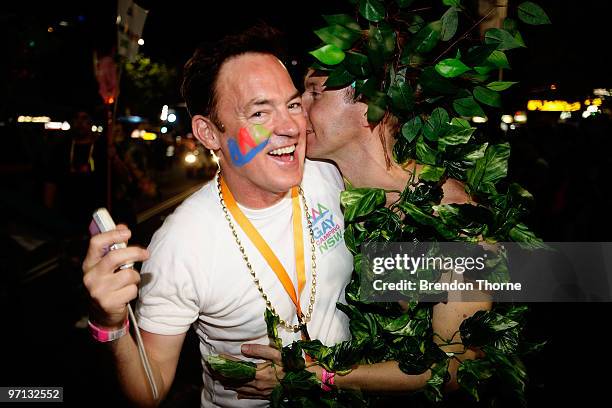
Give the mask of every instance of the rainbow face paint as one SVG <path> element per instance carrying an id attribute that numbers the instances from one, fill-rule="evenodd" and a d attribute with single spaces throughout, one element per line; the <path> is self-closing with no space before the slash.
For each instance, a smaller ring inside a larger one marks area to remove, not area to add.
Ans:
<path id="1" fill-rule="evenodd" d="M 257 124 L 252 126 L 252 133 L 246 128 L 239 128 L 238 139 L 228 139 L 228 146 L 231 159 L 237 167 L 241 167 L 249 162 L 260 152 L 264 149 L 268 142 L 272 132 L 262 125 Z"/>

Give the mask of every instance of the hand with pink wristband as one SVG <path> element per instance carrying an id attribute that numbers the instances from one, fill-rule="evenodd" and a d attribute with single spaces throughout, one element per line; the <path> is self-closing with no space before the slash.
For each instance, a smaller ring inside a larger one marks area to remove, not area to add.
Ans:
<path id="1" fill-rule="evenodd" d="M 322 368 L 321 377 L 321 387 L 323 391 L 331 391 L 335 384 L 335 377 L 336 373 L 327 371 L 325 368 Z"/>
<path id="2" fill-rule="evenodd" d="M 127 334 L 125 322 L 128 314 L 127 305 L 137 297 L 140 274 L 133 267 L 121 268 L 122 265 L 131 264 L 143 261 L 148 258 L 148 251 L 142 248 L 131 246 L 109 251 L 117 243 L 127 243 L 132 233 L 123 225 L 119 225 L 116 229 L 95 235 L 91 239 L 87 255 L 82 265 L 83 273 L 83 283 L 88 292 L 91 299 L 90 310 L 90 329 L 96 340 L 107 337 L 115 337 L 124 330 Z M 113 335 L 101 332 L 118 332 Z M 92 328 L 92 324 L 96 329 Z"/>

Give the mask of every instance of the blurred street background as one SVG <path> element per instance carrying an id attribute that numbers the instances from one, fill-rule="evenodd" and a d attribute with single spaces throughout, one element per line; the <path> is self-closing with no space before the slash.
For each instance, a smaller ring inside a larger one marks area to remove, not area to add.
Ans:
<path id="1" fill-rule="evenodd" d="M 0 224 L 0 386 L 63 386 L 66 405 L 127 407 L 117 388 L 108 354 L 86 331 L 87 297 L 82 284 L 81 264 L 87 245 L 87 229 L 93 209 L 108 206 L 116 222 L 124 222 L 134 231 L 132 242 L 145 247 L 166 216 L 188 196 L 213 177 L 217 165 L 214 156 L 197 144 L 191 133 L 189 116 L 179 95 L 182 67 L 198 44 L 209 42 L 263 20 L 286 32 L 291 57 L 288 66 L 298 86 L 309 62 L 306 53 L 319 43 L 311 30 L 323 26 L 321 15 L 345 12 L 352 7 L 345 0 L 298 2 L 266 1 L 260 2 L 137 1 L 133 17 L 142 19 L 142 30 L 122 43 L 118 37 L 118 1 L 94 2 L 4 2 L 0 8 L 0 209 L 2 213 Z M 611 224 L 612 66 L 608 57 L 612 34 L 608 2 L 593 0 L 576 2 L 540 1 L 554 24 L 522 31 L 527 47 L 511 54 L 511 67 L 503 80 L 521 82 L 504 95 L 504 111 L 486 121 L 475 116 L 473 123 L 512 144 L 509 178 L 524 185 L 536 198 L 529 225 L 546 241 L 610 241 Z M 587 404 L 604 394 L 612 360 L 602 337 L 612 306 L 602 303 L 536 304 L 531 306 L 529 332 L 534 341 L 549 340 L 547 348 L 527 363 L 532 379 L 528 393 L 530 406 L 547 406 L 559 401 Z M 199 407 L 201 370 L 197 339 L 190 330 L 172 390 L 164 407 Z M 475 8 L 488 0 L 463 2 Z M 113 56 L 122 51 L 121 63 Z"/>

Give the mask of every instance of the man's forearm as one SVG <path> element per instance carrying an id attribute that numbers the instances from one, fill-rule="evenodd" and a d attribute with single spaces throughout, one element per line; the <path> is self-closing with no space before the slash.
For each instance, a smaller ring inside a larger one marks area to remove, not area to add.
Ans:
<path id="1" fill-rule="evenodd" d="M 155 382 L 159 391 L 160 395 L 157 401 L 153 399 L 153 394 L 140 358 L 137 345 L 131 333 L 117 340 L 110 343 L 109 347 L 113 357 L 118 380 L 123 391 L 127 398 L 137 406 L 142 407 L 156 407 L 166 395 L 167 391 L 158 364 L 148 355 L 149 361 Z"/>
<path id="2" fill-rule="evenodd" d="M 431 371 L 428 370 L 421 374 L 413 375 L 409 375 L 401 371 L 396 361 L 388 361 L 379 363 L 364 365 L 360 365 L 348 374 L 344 376 L 338 375 L 335 376 L 335 383 L 339 388 L 352 389 L 357 389 L 364 391 L 378 393 L 403 393 L 416 391 L 423 388 L 426 384 L 427 380 L 431 377 Z"/>

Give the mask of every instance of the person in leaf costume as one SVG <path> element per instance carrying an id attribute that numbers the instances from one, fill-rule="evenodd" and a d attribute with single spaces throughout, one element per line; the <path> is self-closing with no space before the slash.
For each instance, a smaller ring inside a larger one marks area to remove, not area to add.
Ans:
<path id="1" fill-rule="evenodd" d="M 490 109 L 501 105 L 500 93 L 515 83 L 489 80 L 490 74 L 509 67 L 506 51 L 525 46 L 516 20 L 507 17 L 502 28 L 490 28 L 481 43 L 470 35 L 487 16 L 473 21 L 459 37 L 459 16 L 468 13 L 459 0 L 427 1 L 398 1 L 358 0 L 356 13 L 323 16 L 328 25 L 314 32 L 325 44 L 310 53 L 317 59 L 306 81 L 305 100 L 313 127 L 308 137 L 307 156 L 335 160 L 351 185 L 342 195 L 346 226 L 345 241 L 355 256 L 355 270 L 359 272 L 361 245 L 374 241 L 444 241 L 493 242 L 516 241 L 537 247 L 541 242 L 522 222 L 533 197 L 518 185 L 505 181 L 510 148 L 506 141 L 491 139 L 470 124 L 473 116 L 485 117 Z M 259 352 L 283 366 L 285 377 L 272 395 L 272 406 L 308 406 L 316 400 L 337 406 L 374 405 L 386 399 L 378 397 L 349 396 L 342 389 L 353 388 L 369 391 L 423 390 L 415 398 L 415 404 L 427 405 L 445 400 L 443 389 L 460 387 L 463 395 L 491 406 L 524 406 L 527 377 L 521 357 L 540 348 L 542 344 L 528 344 L 522 337 L 527 307 L 502 303 L 489 310 L 489 304 L 428 304 L 423 302 L 374 304 L 361 301 L 357 272 L 346 290 L 348 305 L 338 305 L 350 318 L 352 340 L 330 348 L 314 342 L 298 342 L 277 352 Z M 320 368 L 308 368 L 318 376 L 303 375 L 304 364 L 286 365 L 297 352 L 307 351 L 325 371 L 336 371 L 334 391 L 322 394 L 317 388 Z M 550 23 L 546 14 L 536 3 L 522 2 L 515 11 L 522 23 L 537 25 Z"/>

